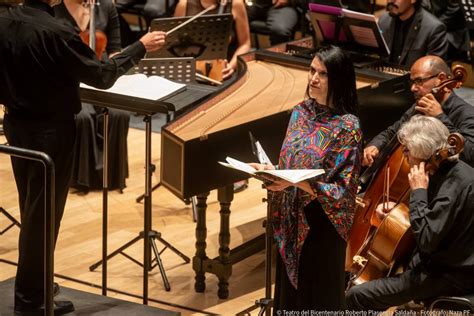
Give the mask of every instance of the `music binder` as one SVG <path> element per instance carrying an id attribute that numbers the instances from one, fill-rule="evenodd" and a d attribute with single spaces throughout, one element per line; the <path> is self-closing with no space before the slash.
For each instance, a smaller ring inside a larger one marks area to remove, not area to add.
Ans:
<path id="1" fill-rule="evenodd" d="M 376 55 L 385 58 L 389 56 L 390 52 L 389 48 L 375 19 L 374 15 L 362 13 L 333 6 L 310 3 L 309 5 L 311 21 L 316 34 L 316 37 L 320 43 L 340 46 L 347 50 L 361 52 L 370 55 Z"/>
<path id="2" fill-rule="evenodd" d="M 296 184 L 300 182 L 320 175 L 325 173 L 324 169 L 296 169 L 288 170 L 290 169 L 281 170 L 283 169 L 267 170 L 256 170 L 252 167 L 245 163 L 227 156 L 226 162 L 217 162 L 223 166 L 241 171 L 246 173 L 257 179 L 262 181 L 266 183 L 281 180 L 285 180 L 293 184 Z"/>

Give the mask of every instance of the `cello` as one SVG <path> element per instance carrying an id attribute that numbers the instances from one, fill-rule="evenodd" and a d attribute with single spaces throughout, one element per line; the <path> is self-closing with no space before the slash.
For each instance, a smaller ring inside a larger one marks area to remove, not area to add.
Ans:
<path id="1" fill-rule="evenodd" d="M 346 252 L 346 271 L 350 271 L 353 265 L 353 261 L 356 255 L 360 252 L 381 222 L 374 215 L 376 206 L 381 204 L 384 197 L 388 201 L 394 201 L 398 204 L 402 202 L 407 202 L 409 189 L 408 179 L 409 167 L 408 163 L 403 158 L 403 152 L 395 134 L 388 144 L 382 151 L 379 158 L 372 166 L 367 169 L 361 177 L 361 182 L 373 176 L 373 178 L 364 194 L 363 198 L 357 198 L 355 214 L 353 223 L 347 245 Z M 467 71 L 462 65 L 454 66 L 452 71 L 453 77 L 443 81 L 436 87 L 432 89 L 432 93 L 437 100 L 441 100 L 446 92 L 460 87 L 467 77 Z M 390 188 L 389 192 L 385 192 L 384 188 Z M 416 114 L 414 109 L 412 115 Z"/>
<path id="2" fill-rule="evenodd" d="M 406 202 L 401 202 L 393 207 L 382 221 L 373 234 L 364 245 L 355 257 L 351 270 L 353 276 L 349 282 L 349 286 L 356 285 L 372 280 L 394 275 L 398 268 L 402 266 L 414 249 L 415 243 L 409 219 L 409 209 Z M 437 151 L 426 163 L 426 170 L 431 173 L 435 172 L 440 166 L 445 161 L 450 157 L 457 155 L 461 152 L 464 146 L 464 138 L 458 133 L 453 133 L 448 136 L 447 142 L 449 147 Z M 408 200 L 409 190 L 402 198 L 402 200 Z"/>

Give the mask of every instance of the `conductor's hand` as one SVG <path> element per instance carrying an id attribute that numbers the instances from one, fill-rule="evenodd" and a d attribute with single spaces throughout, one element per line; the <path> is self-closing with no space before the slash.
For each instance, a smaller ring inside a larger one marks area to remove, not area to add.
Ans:
<path id="1" fill-rule="evenodd" d="M 415 109 L 419 112 L 423 114 L 428 116 L 435 117 L 443 113 L 443 111 L 441 105 L 431 93 L 426 94 L 426 95 L 419 99 L 416 105 Z"/>
<path id="2" fill-rule="evenodd" d="M 165 43 L 166 35 L 166 33 L 161 31 L 152 31 L 154 32 L 149 32 L 144 35 L 140 40 L 143 44 L 144 45 L 147 52 L 152 52 L 157 50 L 163 47 Z"/>
<path id="3" fill-rule="evenodd" d="M 393 207 L 395 207 L 396 203 L 391 201 L 387 203 L 382 203 L 377 206 L 375 210 L 376 217 L 381 221 L 385 218 Z"/>
<path id="4" fill-rule="evenodd" d="M 377 147 L 373 146 L 367 146 L 364 150 L 362 165 L 364 166 L 368 166 L 370 167 L 373 163 L 375 158 L 377 158 L 379 154 L 379 151 Z"/>
<path id="5" fill-rule="evenodd" d="M 408 175 L 409 184 L 412 191 L 421 188 L 427 189 L 429 184 L 429 177 L 428 173 L 425 169 L 425 162 L 420 162 L 420 164 L 418 165 L 413 165 L 410 169 L 410 171 Z"/>

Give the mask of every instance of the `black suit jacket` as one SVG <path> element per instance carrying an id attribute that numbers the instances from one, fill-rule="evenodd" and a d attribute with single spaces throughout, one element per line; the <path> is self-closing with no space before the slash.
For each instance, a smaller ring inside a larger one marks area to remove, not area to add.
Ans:
<path id="1" fill-rule="evenodd" d="M 437 55 L 446 60 L 448 49 L 448 43 L 446 33 L 446 26 L 434 16 L 423 8 L 421 8 L 416 11 L 414 19 L 408 34 L 407 34 L 399 63 L 404 66 L 411 67 L 414 62 L 421 57 L 427 55 Z M 389 48 L 392 48 L 393 41 L 395 34 L 395 25 L 396 19 L 386 13 L 379 19 L 379 25 Z"/>
<path id="2" fill-rule="evenodd" d="M 469 32 L 467 28 L 466 18 L 461 7 L 461 0 L 423 0 L 422 5 L 426 5 L 430 7 L 430 12 L 446 25 L 447 29 L 447 38 L 451 45 L 456 49 L 467 51 L 470 49 L 469 36 Z"/>

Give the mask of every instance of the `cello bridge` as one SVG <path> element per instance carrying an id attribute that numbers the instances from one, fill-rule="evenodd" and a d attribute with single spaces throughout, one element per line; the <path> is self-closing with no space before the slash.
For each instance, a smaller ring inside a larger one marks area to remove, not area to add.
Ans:
<path id="1" fill-rule="evenodd" d="M 368 260 L 365 258 L 359 255 L 357 255 L 353 257 L 353 263 L 361 267 L 364 267 Z"/>

